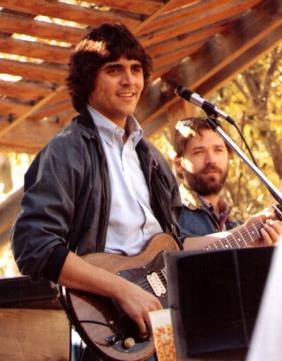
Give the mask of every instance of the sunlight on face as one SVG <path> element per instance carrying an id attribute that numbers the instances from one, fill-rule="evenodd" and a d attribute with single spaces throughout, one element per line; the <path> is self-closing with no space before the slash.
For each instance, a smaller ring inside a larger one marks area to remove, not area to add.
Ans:
<path id="1" fill-rule="evenodd" d="M 218 134 L 211 130 L 203 130 L 200 134 L 196 134 L 191 138 L 186 147 L 185 151 L 184 160 L 185 169 L 190 172 L 195 173 L 204 171 L 206 167 L 210 165 L 218 168 L 225 172 L 228 166 L 229 157 L 227 149 L 225 144 L 222 138 Z"/>
<path id="2" fill-rule="evenodd" d="M 134 112 L 144 87 L 144 77 L 142 64 L 137 60 L 122 57 L 115 61 L 105 63 L 98 72 L 96 79 L 95 86 L 89 98 L 89 104 L 120 127 L 123 127 L 126 121 L 127 116 L 132 115 Z"/>
<path id="3" fill-rule="evenodd" d="M 204 196 L 206 196 L 219 193 L 223 186 L 228 172 L 229 155 L 225 144 L 218 134 L 211 130 L 204 130 L 199 134 L 195 134 L 195 136 L 190 139 L 186 146 L 184 157 L 181 160 L 181 165 L 184 172 L 184 177 L 187 184 L 194 191 Z"/>
<path id="4" fill-rule="evenodd" d="M 193 173 L 194 171 L 194 166 L 192 162 L 186 158 L 185 160 L 185 158 L 181 158 L 181 165 L 184 170 L 190 173 Z"/>

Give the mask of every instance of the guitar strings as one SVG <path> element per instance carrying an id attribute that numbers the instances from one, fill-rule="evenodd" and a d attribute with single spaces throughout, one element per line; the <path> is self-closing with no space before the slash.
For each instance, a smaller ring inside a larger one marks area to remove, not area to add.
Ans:
<path id="1" fill-rule="evenodd" d="M 221 240 L 215 242 L 206 248 L 218 249 L 222 247 L 222 243 L 235 248 L 240 248 L 243 246 L 249 246 L 249 241 L 256 240 L 260 238 L 259 229 L 263 226 L 263 222 L 260 220 L 253 222 L 242 229 L 238 230 L 240 237 L 237 238 L 233 233 L 225 239 Z M 146 279 L 138 283 L 137 284 L 145 290 L 154 293 L 154 291 L 152 287 Z M 165 276 L 165 268 L 157 274 L 163 283 L 167 284 L 167 280 Z M 257 237 L 252 236 L 250 232 L 252 227 L 257 233 Z"/>
<path id="2" fill-rule="evenodd" d="M 240 237 L 235 236 L 237 235 L 231 234 L 224 239 L 219 240 L 212 243 L 204 248 L 204 250 L 215 250 L 225 248 L 229 248 L 230 246 L 233 248 L 241 248 L 249 245 L 249 243 L 246 239 L 250 240 L 248 241 L 254 240 L 258 240 L 260 237 L 259 229 L 261 229 L 264 223 L 260 220 L 257 220 L 248 225 L 242 229 L 240 229 L 235 233 L 239 233 Z M 250 233 L 251 228 L 257 232 L 257 237 L 254 238 Z"/>

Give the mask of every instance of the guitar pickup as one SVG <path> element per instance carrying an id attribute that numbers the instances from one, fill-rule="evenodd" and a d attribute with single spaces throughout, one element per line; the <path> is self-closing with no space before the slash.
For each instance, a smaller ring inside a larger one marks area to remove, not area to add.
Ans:
<path id="1" fill-rule="evenodd" d="M 146 276 L 147 280 L 153 291 L 156 296 L 159 297 L 165 294 L 166 294 L 166 289 L 162 281 L 159 276 L 156 272 L 151 272 L 153 273 L 149 274 Z"/>

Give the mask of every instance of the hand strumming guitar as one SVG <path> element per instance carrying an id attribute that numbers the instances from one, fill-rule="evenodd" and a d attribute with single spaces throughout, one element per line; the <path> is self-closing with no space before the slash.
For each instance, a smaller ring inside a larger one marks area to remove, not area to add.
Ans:
<path id="1" fill-rule="evenodd" d="M 148 335 L 151 331 L 149 316 L 149 312 L 163 308 L 162 307 L 160 301 L 155 296 L 129 281 L 125 279 L 99 267 L 94 266 L 88 263 L 80 257 L 75 254 L 70 252 L 66 259 L 60 276 L 59 283 L 69 288 L 82 290 L 115 299 L 126 314 L 138 325 L 140 332 L 140 336 Z"/>
<path id="2" fill-rule="evenodd" d="M 130 348 L 131 361 L 147 359 L 155 352 L 153 338 L 149 337 L 152 333 L 149 313 L 168 306 L 166 287 L 167 279 L 163 256 L 164 251 L 179 251 L 179 245 L 170 235 L 162 233 L 155 235 L 141 253 L 131 257 L 125 255 L 100 252 L 86 254 L 80 257 L 73 253 L 68 254 L 60 276 L 59 281 L 63 286 L 61 294 L 64 306 L 72 320 L 74 325 L 87 335 L 86 340 L 93 348 L 97 349 L 108 358 L 114 360 L 125 360 Z"/>
<path id="3" fill-rule="evenodd" d="M 151 325 L 149 316 L 149 312 L 158 310 L 162 308 L 162 306 L 158 298 L 131 282 L 127 281 L 126 280 L 127 284 L 121 282 L 121 286 L 118 290 L 118 292 L 115 297 L 119 304 L 131 319 L 135 321 L 138 326 L 140 333 L 141 338 L 145 338 L 152 333 Z"/>

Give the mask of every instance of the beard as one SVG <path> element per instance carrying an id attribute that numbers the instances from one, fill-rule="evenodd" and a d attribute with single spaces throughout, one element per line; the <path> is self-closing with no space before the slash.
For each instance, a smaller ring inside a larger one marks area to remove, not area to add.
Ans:
<path id="1" fill-rule="evenodd" d="M 190 189 L 203 196 L 206 196 L 214 194 L 218 194 L 221 190 L 225 182 L 228 173 L 228 169 L 223 170 L 213 165 L 208 165 L 196 173 L 191 173 L 185 169 L 185 179 L 188 184 Z M 212 171 L 218 173 L 218 175 L 214 174 L 207 174 Z"/>

